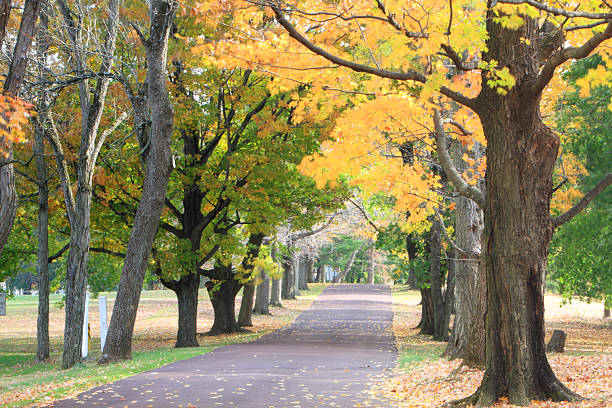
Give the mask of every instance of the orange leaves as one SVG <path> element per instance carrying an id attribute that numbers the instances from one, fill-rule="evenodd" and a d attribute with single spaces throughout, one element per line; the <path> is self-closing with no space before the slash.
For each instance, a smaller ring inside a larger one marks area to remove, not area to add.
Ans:
<path id="1" fill-rule="evenodd" d="M 0 140 L 4 141 L 0 147 L 0 158 L 6 157 L 8 153 L 6 142 L 11 143 L 21 143 L 25 142 L 25 129 L 28 119 L 31 114 L 31 105 L 18 98 L 14 98 L 8 95 L 0 94 Z"/>

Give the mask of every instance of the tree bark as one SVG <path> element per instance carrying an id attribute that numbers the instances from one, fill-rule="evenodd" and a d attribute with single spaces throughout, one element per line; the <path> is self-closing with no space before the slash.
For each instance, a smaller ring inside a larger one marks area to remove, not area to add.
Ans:
<path id="1" fill-rule="evenodd" d="M 431 255 L 430 264 L 430 276 L 431 292 L 434 316 L 434 340 L 441 341 L 448 341 L 450 314 L 450 306 L 445 301 L 442 291 L 441 260 L 441 224 L 438 218 L 434 217 L 430 233 L 430 251 Z"/>
<path id="2" fill-rule="evenodd" d="M 178 280 L 174 281 L 168 281 L 161 279 L 163 285 L 175 292 L 177 298 L 179 315 L 178 320 L 178 327 L 175 348 L 199 347 L 197 339 L 197 318 L 198 292 L 200 281 L 199 274 L 193 273 L 182 277 Z"/>
<path id="3" fill-rule="evenodd" d="M 281 295 L 283 284 L 281 278 L 271 279 L 270 298 L 269 305 L 277 307 L 283 307 L 281 300 Z M 271 249 L 271 257 L 274 262 L 278 264 L 278 253 L 277 248 L 274 244 Z"/>
<path id="4" fill-rule="evenodd" d="M 310 269 L 308 271 L 308 276 L 307 283 L 313 283 L 317 282 L 318 270 L 318 268 L 315 268 L 314 263 L 314 259 L 311 259 Z"/>
<path id="5" fill-rule="evenodd" d="M 359 251 L 359 249 L 355 249 L 351 254 L 347 263 L 341 273 L 337 274 L 334 279 L 333 281 L 334 283 L 338 283 L 342 281 L 346 276 L 352 267 L 354 261 L 356 256 Z"/>
<path id="6" fill-rule="evenodd" d="M 313 259 L 305 255 L 301 257 L 299 264 L 299 287 L 298 285 L 299 290 L 309 290 L 308 283 L 308 277 L 310 276 L 313 269 Z"/>
<path id="7" fill-rule="evenodd" d="M 169 32 L 176 12 L 177 3 L 173 1 L 154 0 L 149 3 L 149 11 L 151 24 L 149 38 L 143 41 L 145 47 L 147 62 L 147 85 L 152 119 L 150 141 L 150 151 L 148 155 L 142 194 L 131 232 L 118 290 L 105 346 L 100 361 L 102 363 L 131 358 L 132 337 L 140 295 L 148 260 L 159 222 L 160 217 L 165 201 L 167 186 L 171 170 L 172 160 L 170 145 L 173 128 L 173 112 L 166 85 L 167 78 L 166 61 Z"/>
<path id="8" fill-rule="evenodd" d="M 495 60 L 501 66 L 508 66 L 517 83 L 505 96 L 486 86 L 482 88 L 478 112 L 487 142 L 487 163 L 485 209 L 485 223 L 482 248 L 486 272 L 487 298 L 486 333 L 486 370 L 480 387 L 471 400 L 478 406 L 489 406 L 506 395 L 512 405 L 528 405 L 534 400 L 579 400 L 579 396 L 568 389 L 557 379 L 548 362 L 545 351 L 544 326 L 544 283 L 548 250 L 553 231 L 550 210 L 553 170 L 559 147 L 559 139 L 542 121 L 539 111 L 541 89 L 534 90 L 533 78 L 538 76 L 540 64 L 533 56 L 539 54 L 535 44 L 526 44 L 522 38 L 538 38 L 538 21 L 526 17 L 524 26 L 517 30 L 503 28 L 488 11 L 487 27 L 490 37 L 487 42 L 488 52 L 482 55 L 485 61 Z"/>
<path id="9" fill-rule="evenodd" d="M 417 327 L 420 328 L 419 334 L 426 335 L 433 335 L 435 331 L 434 310 L 432 296 L 430 288 L 420 288 L 421 296 L 421 318 L 420 322 Z"/>
<path id="10" fill-rule="evenodd" d="M 37 260 L 38 289 L 39 293 L 38 298 L 37 343 L 36 359 L 40 362 L 47 360 L 49 357 L 49 271 L 48 222 L 49 213 L 48 202 L 49 191 L 47 179 L 47 166 L 44 155 L 44 136 L 45 128 L 42 122 L 46 119 L 46 101 L 43 101 L 43 109 L 39 109 L 39 115 L 36 120 L 35 133 L 34 153 L 36 156 L 36 173 L 38 188 L 38 237 Z"/>
<path id="11" fill-rule="evenodd" d="M 455 299 L 456 311 L 451 336 L 444 355 L 451 359 L 463 358 L 463 364 L 472 367 L 484 367 L 485 359 L 485 337 L 484 318 L 486 307 L 486 289 L 485 282 L 486 276 L 482 263 L 478 260 L 457 254 L 458 259 L 455 263 Z M 456 245 L 468 253 L 481 253 L 481 248 L 480 242 L 482 230 L 482 212 L 474 201 L 461 195 L 456 198 L 455 221 L 455 227 Z M 452 145 L 452 156 L 455 167 L 460 168 L 464 167 L 462 156 L 465 150 L 458 141 L 454 141 Z M 480 149 L 476 145 L 472 151 L 472 158 L 478 158 Z"/>
<path id="12" fill-rule="evenodd" d="M 268 274 L 263 273 L 261 279 L 262 277 L 262 282 L 257 286 L 256 293 L 255 305 L 253 311 L 254 314 L 266 315 L 270 314 L 269 310 L 270 298 L 270 280 Z"/>
<path id="13" fill-rule="evenodd" d="M 235 289 L 237 282 L 234 278 L 230 267 L 225 266 L 221 266 L 217 268 L 225 274 L 225 278 L 215 285 L 210 280 L 206 285 L 213 308 L 214 314 L 214 318 L 213 325 L 207 334 L 211 335 L 234 333 L 240 331 L 239 327 L 236 320 L 235 309 L 235 297 L 237 292 Z"/>
<path id="14" fill-rule="evenodd" d="M 238 323 L 239 327 L 253 327 L 252 319 L 253 305 L 254 302 L 255 288 L 252 282 L 243 286 L 243 294 L 241 302 L 241 306 L 239 312 L 238 319 Z"/>
<path id="15" fill-rule="evenodd" d="M 289 255 L 284 255 L 282 258 L 282 266 L 284 273 L 282 281 L 282 290 L 281 295 L 282 299 L 296 299 L 295 286 L 296 270 L 295 272 L 293 256 Z M 291 250 L 291 247 L 288 249 Z"/>
<path id="16" fill-rule="evenodd" d="M 234 275 L 231 264 L 230 266 L 218 265 L 213 270 L 207 272 L 211 281 L 207 282 L 206 286 L 213 306 L 214 314 L 214 322 L 208 334 L 213 335 L 224 333 L 232 333 L 240 331 L 240 327 L 236 321 L 235 310 L 235 297 L 243 285 Z M 259 252 L 265 235 L 261 233 L 253 233 L 249 236 L 248 243 L 248 248 L 246 254 L 243 259 L 241 265 L 243 272 L 241 279 L 248 279 L 252 276 L 252 272 L 254 267 L 253 260 L 259 256 Z M 252 309 L 252 294 L 249 309 Z"/>

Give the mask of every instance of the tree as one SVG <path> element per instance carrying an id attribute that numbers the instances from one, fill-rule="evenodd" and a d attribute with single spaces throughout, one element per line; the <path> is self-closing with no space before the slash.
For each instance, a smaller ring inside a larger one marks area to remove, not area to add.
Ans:
<path id="1" fill-rule="evenodd" d="M 89 251 L 92 183 L 96 160 L 107 135 L 111 132 L 112 128 L 99 133 L 100 122 L 102 117 L 110 79 L 108 75 L 114 61 L 114 53 L 118 29 L 119 1 L 110 0 L 108 4 L 108 16 L 106 37 L 99 51 L 102 55 L 99 62 L 98 76 L 95 88 L 91 89 L 89 79 L 83 78 L 79 83 L 79 96 L 81 120 L 79 154 L 75 190 L 70 177 L 59 133 L 56 128 L 50 134 L 50 141 L 53 148 L 62 185 L 70 227 L 70 243 L 68 253 L 66 277 L 66 293 L 64 343 L 62 367 L 69 368 L 80 361 L 83 326 L 84 306 L 87 276 L 87 260 Z M 83 25 L 84 10 L 80 9 L 78 14 L 71 10 L 66 1 L 60 0 L 58 4 L 66 32 L 67 53 L 71 58 L 74 70 L 81 73 L 88 69 L 90 62 L 86 56 L 86 29 Z M 115 127 L 121 123 L 122 119 L 116 122 Z"/>
<path id="2" fill-rule="evenodd" d="M 115 304 L 104 349 L 100 359 L 100 363 L 131 358 L 131 344 L 137 309 L 148 260 L 159 223 L 160 216 L 164 206 L 168 182 L 173 163 L 170 147 L 173 128 L 173 115 L 166 84 L 167 76 L 166 63 L 168 39 L 177 6 L 176 1 L 156 0 L 149 3 L 150 29 L 148 39 L 139 31 L 139 36 L 145 48 L 147 60 L 147 75 L 146 79 L 147 93 L 151 111 L 150 147 L 145 159 L 146 170 L 144 179 L 142 195 L 131 231 Z"/>
<path id="3" fill-rule="evenodd" d="M 286 32 L 281 34 L 270 22 L 270 36 L 279 39 L 265 43 L 284 44 L 286 50 L 293 50 L 297 43 L 311 52 L 286 64 L 321 67 L 320 56 L 333 65 L 334 77 L 338 66 L 363 74 L 384 78 L 378 90 L 395 81 L 401 82 L 407 90 L 419 92 L 425 102 L 436 93 L 470 109 L 482 125 L 487 144 L 486 196 L 451 177 L 458 191 L 475 200 L 484 209 L 483 260 L 487 276 L 486 371 L 478 391 L 461 403 L 474 403 L 479 406 L 490 405 L 505 395 L 512 404 L 528 405 L 532 399 L 579 400 L 579 396 L 568 389 L 557 379 L 547 361 L 544 344 L 543 286 L 549 245 L 554 229 L 573 217 L 612 182 L 612 175 L 607 176 L 573 208 L 558 217 L 551 216 L 552 178 L 560 140 L 539 115 L 544 92 L 556 78 L 555 69 L 571 59 L 583 59 L 612 37 L 612 13 L 600 11 L 599 5 L 585 5 L 583 10 L 551 6 L 540 2 L 503 0 L 483 2 L 432 3 L 430 7 L 416 8 L 409 3 L 393 4 L 360 2 L 350 9 L 342 5 L 305 1 L 291 3 L 265 2 L 268 12 Z M 482 83 L 474 96 L 466 95 L 445 76 L 444 63 L 449 61 L 471 84 Z M 444 122 L 444 114 L 436 113 L 435 131 L 441 135 L 451 125 Z M 306 74 L 300 80 L 321 84 L 327 73 L 317 72 L 317 81 Z M 326 15 L 313 30 L 311 18 Z M 250 17 L 242 29 L 250 30 L 249 23 L 265 21 Z M 564 34 L 575 46 L 564 46 Z M 251 51 L 252 59 L 265 53 Z M 397 19 L 401 15 L 410 15 L 405 19 Z M 373 53 L 374 45 L 381 52 Z M 278 59 L 278 47 L 273 58 Z"/>

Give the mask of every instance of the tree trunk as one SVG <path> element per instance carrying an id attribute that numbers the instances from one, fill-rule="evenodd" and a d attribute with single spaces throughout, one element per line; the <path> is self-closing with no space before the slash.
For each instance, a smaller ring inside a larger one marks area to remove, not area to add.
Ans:
<path id="1" fill-rule="evenodd" d="M 214 322 L 208 334 L 213 335 L 238 332 L 240 330 L 236 320 L 235 311 L 236 281 L 231 270 L 231 266 L 220 266 L 214 268 L 224 275 L 224 279 L 219 279 L 219 283 L 213 285 L 212 281 L 207 282 L 206 285 L 213 308 L 214 312 Z"/>
<path id="2" fill-rule="evenodd" d="M 316 274 L 314 282 L 321 283 L 323 283 L 323 266 L 318 266 L 316 269 Z"/>
<path id="3" fill-rule="evenodd" d="M 308 271 L 308 278 L 307 283 L 313 283 L 317 282 L 318 270 L 318 268 L 315 268 L 314 263 L 314 259 L 311 259 L 310 269 Z"/>
<path id="4" fill-rule="evenodd" d="M 549 352 L 564 353 L 564 349 L 567 335 L 564 331 L 560 330 L 554 330 L 550 340 L 546 347 L 546 351 Z"/>
<path id="5" fill-rule="evenodd" d="M 606 307 L 604 307 L 603 319 L 604 318 L 609 318 L 610 316 L 610 308 Z"/>
<path id="6" fill-rule="evenodd" d="M 450 305 L 446 304 L 442 291 L 441 260 L 441 224 L 438 217 L 434 217 L 432 223 L 430 234 L 430 251 L 431 255 L 430 264 L 430 276 L 431 292 L 434 316 L 434 340 L 441 341 L 448 341 L 450 314 Z"/>
<path id="7" fill-rule="evenodd" d="M 44 155 L 44 137 L 45 127 L 42 122 L 46 120 L 47 111 L 46 108 L 46 101 L 44 101 L 35 125 L 35 134 L 34 153 L 36 156 L 36 172 L 38 188 L 38 237 L 37 260 L 38 290 L 37 346 L 36 357 L 37 361 L 41 362 L 49 359 L 49 271 L 48 222 L 49 213 L 48 202 L 49 192 L 47 178 L 47 166 Z"/>
<path id="8" fill-rule="evenodd" d="M 198 274 L 193 273 L 182 277 L 178 280 L 174 281 L 167 281 L 162 279 L 162 284 L 173 291 L 174 291 L 177 297 L 179 314 L 178 321 L 178 327 L 175 348 L 195 347 L 199 347 L 197 339 L 197 318 L 198 292 L 200 279 Z"/>
<path id="9" fill-rule="evenodd" d="M 483 367 L 485 362 L 485 342 L 484 319 L 486 307 L 486 288 L 485 284 L 486 276 L 482 263 L 476 259 L 470 259 L 464 256 L 458 256 L 459 259 L 455 262 L 455 299 L 456 311 L 450 340 L 444 354 L 451 359 L 463 358 L 463 364 L 472 367 Z M 461 195 L 456 198 L 455 225 L 456 245 L 468 253 L 481 253 L 481 248 L 480 242 L 482 230 L 482 213 L 475 202 Z M 452 154 L 454 163 L 457 168 L 465 167 L 462 157 L 465 150 L 457 140 L 452 143 Z M 472 153 L 472 158 L 478 158 L 480 150 L 478 146 L 474 146 Z"/>
<path id="10" fill-rule="evenodd" d="M 346 276 L 352 267 L 354 261 L 356 256 L 359 251 L 359 249 L 355 249 L 351 254 L 347 263 L 345 266 L 344 270 L 340 273 L 336 275 L 333 281 L 334 283 L 338 283 L 342 281 Z"/>
<path id="11" fill-rule="evenodd" d="M 368 252 L 367 276 L 367 283 L 369 284 L 373 284 L 374 282 L 375 269 L 374 266 L 375 261 L 374 260 L 375 252 L 373 248 L 370 248 Z"/>
<path id="12" fill-rule="evenodd" d="M 435 328 L 434 313 L 433 302 L 430 288 L 420 288 L 421 296 L 421 319 L 419 325 L 417 326 L 420 330 L 419 334 L 426 335 L 433 335 L 435 332 Z"/>
<path id="13" fill-rule="evenodd" d="M 516 84 L 505 96 L 488 87 L 483 87 L 479 99 L 478 112 L 487 141 L 487 160 L 484 234 L 482 248 L 486 272 L 487 298 L 486 331 L 486 369 L 480 388 L 471 400 L 480 406 L 489 406 L 501 397 L 508 396 L 510 404 L 529 405 L 532 400 L 576 400 L 581 398 L 565 387 L 555 376 L 548 362 L 545 351 L 544 326 L 544 283 L 548 250 L 553 231 L 550 213 L 550 203 L 552 195 L 552 174 L 559 147 L 559 138 L 543 123 L 539 113 L 540 91 L 533 92 L 533 80 L 538 74 L 540 65 L 534 56 L 538 51 L 534 43 L 526 44 L 523 38 L 538 38 L 538 22 L 534 19 L 525 18 L 525 24 L 518 30 L 504 29 L 489 10 L 486 27 L 491 36 L 487 42 L 488 52 L 482 55 L 485 61 L 495 60 L 501 66 L 508 67 L 516 79 Z"/>
<path id="14" fill-rule="evenodd" d="M 255 305 L 253 311 L 254 314 L 266 315 L 270 314 L 269 310 L 270 296 L 270 280 L 268 274 L 263 273 L 261 279 L 262 277 L 262 282 L 257 286 L 256 290 L 256 294 Z"/>
<path id="15" fill-rule="evenodd" d="M 34 34 L 42 0 L 26 0 L 15 45 L 10 67 L 4 85 L 4 94 L 11 98 L 17 97 L 25 75 L 29 52 Z M 0 126 L 0 161 L 8 160 L 9 164 L 0 165 L 0 254 L 6 244 L 13 226 L 17 207 L 17 196 L 15 188 L 14 171 L 12 162 L 13 154 L 12 141 L 4 135 L 10 133 L 10 129 L 4 124 Z M 9 20 L 11 1 L 2 5 L 3 12 L 2 19 L 2 38 L 4 38 L 6 26 Z M 11 104 L 6 104 L 9 108 L 0 112 L 0 116 L 7 122 L 13 112 Z"/>
<path id="16" fill-rule="evenodd" d="M 255 288 L 253 282 L 250 283 L 243 286 L 243 294 L 241 302 L 241 306 L 239 311 L 238 320 L 238 327 L 253 327 L 252 318 L 253 304 L 254 300 Z"/>
<path id="17" fill-rule="evenodd" d="M 149 4 L 151 23 L 149 38 L 144 41 L 148 67 L 146 80 L 152 120 L 151 126 L 150 145 L 141 198 L 131 232 L 118 290 L 105 346 L 100 361 L 102 363 L 131 358 L 132 337 L 141 290 L 151 249 L 156 233 L 164 203 L 172 162 L 170 146 L 173 128 L 173 113 L 167 90 L 166 56 L 169 32 L 175 15 L 177 3 L 173 1 L 152 0 Z"/>
<path id="18" fill-rule="evenodd" d="M 300 260 L 300 264 L 299 271 L 300 269 L 299 278 L 299 290 L 309 290 L 308 283 L 308 277 L 310 276 L 313 269 L 313 259 L 307 256 L 302 256 Z"/>
<path id="19" fill-rule="evenodd" d="M 274 279 L 271 281 L 270 298 L 270 306 L 281 307 L 283 307 L 281 300 L 281 289 L 282 283 L 281 279 Z"/>
<path id="20" fill-rule="evenodd" d="M 295 286 L 295 271 L 293 258 L 289 255 L 282 256 L 282 265 L 284 272 L 282 283 L 282 291 L 281 295 L 282 299 L 296 299 Z"/>

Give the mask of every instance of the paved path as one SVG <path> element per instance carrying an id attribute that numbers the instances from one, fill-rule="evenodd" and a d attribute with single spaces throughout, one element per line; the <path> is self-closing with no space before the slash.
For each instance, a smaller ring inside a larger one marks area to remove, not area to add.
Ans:
<path id="1" fill-rule="evenodd" d="M 143 373 L 85 392 L 75 399 L 56 402 L 53 406 L 58 408 L 73 407 L 232 407 L 249 408 L 390 406 L 382 401 L 374 402 L 372 395 L 364 393 L 371 383 L 380 380 L 395 364 L 396 354 L 393 343 L 391 300 L 389 288 L 382 285 L 335 285 L 328 288 L 319 296 L 310 309 L 302 313 L 293 325 L 249 343 L 226 346 L 209 353 Z"/>

